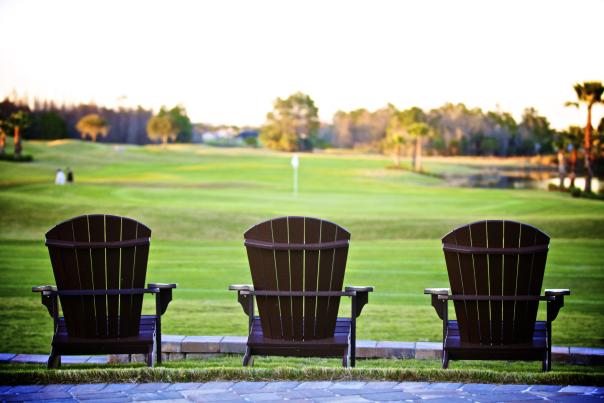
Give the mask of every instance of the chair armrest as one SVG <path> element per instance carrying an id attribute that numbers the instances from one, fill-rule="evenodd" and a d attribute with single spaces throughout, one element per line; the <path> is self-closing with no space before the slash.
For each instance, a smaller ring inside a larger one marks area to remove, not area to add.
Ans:
<path id="1" fill-rule="evenodd" d="M 425 288 L 424 290 L 424 294 L 429 295 L 448 295 L 449 293 L 449 288 Z"/>
<path id="2" fill-rule="evenodd" d="M 354 291 L 358 293 L 359 292 L 372 292 L 374 291 L 374 287 L 372 286 L 346 286 L 345 289 L 345 291 Z"/>
<path id="3" fill-rule="evenodd" d="M 56 292 L 58 287 L 50 285 L 45 285 L 43 286 L 38 286 L 32 287 L 32 292 Z"/>
<path id="4" fill-rule="evenodd" d="M 447 311 L 447 300 L 450 295 L 448 288 L 424 288 L 424 295 L 431 295 L 431 304 L 435 310 L 438 316 L 443 322 L 446 326 L 448 316 Z"/>
<path id="5" fill-rule="evenodd" d="M 177 284 L 173 283 L 148 283 L 148 288 L 156 290 L 156 315 L 159 317 L 165 313 L 169 304 L 172 299 L 172 290 L 177 288 Z"/>
<path id="6" fill-rule="evenodd" d="M 570 290 L 568 289 L 546 289 L 544 294 L 546 295 L 544 296 L 561 296 L 570 295 Z"/>
<path id="7" fill-rule="evenodd" d="M 253 285 L 248 285 L 232 284 L 234 285 L 229 285 L 228 290 L 231 291 L 253 291 L 254 289 Z"/>
<path id="8" fill-rule="evenodd" d="M 551 299 L 547 304 L 547 321 L 550 322 L 554 321 L 557 317 L 560 310 L 564 305 L 564 296 L 570 295 L 570 289 L 545 289 L 545 296 Z"/>
<path id="9" fill-rule="evenodd" d="M 148 288 L 155 288 L 160 289 L 160 291 L 164 289 L 172 289 L 177 288 L 177 284 L 173 283 L 148 283 Z"/>
<path id="10" fill-rule="evenodd" d="M 356 318 L 360 316 L 364 306 L 368 303 L 368 296 L 369 292 L 374 292 L 374 286 L 345 286 L 345 292 L 351 292 L 355 294 L 352 297 L 352 310 L 351 314 Z"/>
<path id="11" fill-rule="evenodd" d="M 242 308 L 244 312 L 250 319 L 250 327 L 252 322 L 254 313 L 253 314 L 254 294 L 253 295 L 254 289 L 253 285 L 249 285 L 233 284 L 234 285 L 229 285 L 228 290 L 231 291 L 237 291 L 237 297 L 238 301 Z"/>

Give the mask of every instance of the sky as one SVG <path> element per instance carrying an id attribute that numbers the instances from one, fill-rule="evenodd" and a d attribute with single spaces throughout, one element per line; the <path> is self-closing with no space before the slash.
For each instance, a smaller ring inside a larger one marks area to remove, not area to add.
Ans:
<path id="1" fill-rule="evenodd" d="M 282 0 L 161 1 L 91 0 L 0 0 L 0 97 L 16 94 L 69 102 L 93 102 L 108 106 L 142 106 L 156 110 L 162 105 L 184 104 L 192 121 L 216 124 L 261 125 L 275 98 L 301 91 L 310 95 L 318 107 L 321 120 L 329 123 L 337 110 L 350 110 L 363 107 L 373 110 L 392 103 L 401 109 L 416 106 L 429 110 L 450 101 L 484 109 L 509 111 L 519 120 L 525 107 L 533 106 L 559 130 L 571 124 L 585 125 L 585 111 L 565 107 L 563 102 L 577 98 L 572 87 L 575 82 L 604 79 L 603 24 L 604 0 L 548 1 L 494 0 L 490 1 Z M 594 124 L 604 115 L 604 106 L 594 107 Z"/>

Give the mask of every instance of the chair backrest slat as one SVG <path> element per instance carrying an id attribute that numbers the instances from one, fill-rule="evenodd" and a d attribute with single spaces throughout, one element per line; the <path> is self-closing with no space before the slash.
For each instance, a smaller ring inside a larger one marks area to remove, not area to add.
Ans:
<path id="1" fill-rule="evenodd" d="M 76 274 L 79 280 L 79 289 L 94 289 L 92 274 L 91 255 L 90 249 L 78 248 L 76 252 L 77 261 Z M 83 337 L 93 337 L 97 335 L 95 305 L 95 301 L 93 296 L 81 296 L 82 306 L 84 317 L 88 319 L 82 324 L 84 332 Z M 87 216 L 82 216 L 73 220 L 73 224 L 74 241 L 79 242 L 90 242 Z"/>
<path id="2" fill-rule="evenodd" d="M 123 217 L 99 215 L 78 216 L 59 224 L 47 232 L 46 238 L 58 290 L 98 290 L 144 288 L 149 246 L 148 240 L 151 234 L 149 228 L 133 220 Z M 116 295 L 60 296 L 68 332 L 72 336 L 87 338 L 122 337 L 138 335 L 142 305 L 142 295 Z M 117 245 L 111 242 L 136 241 Z"/>
<path id="3" fill-rule="evenodd" d="M 546 260 L 549 237 L 532 226 L 511 221 L 480 221 L 456 229 L 443 237 L 443 244 L 458 246 L 460 248 L 445 248 L 444 252 L 451 286 L 452 294 L 457 295 L 524 296 L 540 294 Z M 529 341 L 532 337 L 538 304 L 536 301 L 454 301 L 454 304 L 462 341 L 487 345 L 521 343 Z"/>
<path id="4" fill-rule="evenodd" d="M 98 290 L 106 290 L 106 272 L 105 249 L 101 248 L 89 249 L 92 269 L 93 289 Z M 107 296 L 95 296 L 94 298 L 96 321 L 96 328 L 98 336 L 105 337 L 108 335 L 107 330 Z M 105 242 L 105 219 L 104 215 L 88 215 L 88 225 L 90 237 L 90 242 Z"/>
<path id="5" fill-rule="evenodd" d="M 291 291 L 304 291 L 304 250 L 289 250 L 289 255 Z M 293 320 L 293 318 L 304 318 L 304 297 L 292 297 L 292 316 L 293 340 L 303 340 L 303 328 L 304 324 L 303 320 Z M 289 243 L 300 244 L 304 244 L 304 217 L 289 217 L 288 222 Z"/>
<path id="6" fill-rule="evenodd" d="M 304 251 L 304 291 L 317 291 L 318 287 L 317 283 L 319 270 L 319 250 Z M 317 320 L 316 310 L 317 308 L 317 297 L 306 296 L 303 301 L 304 303 L 304 311 L 303 336 L 305 340 L 311 340 L 317 338 L 315 333 Z M 307 217 L 304 220 L 305 231 L 304 232 L 304 243 L 319 243 L 321 236 L 321 220 Z"/>
<path id="7" fill-rule="evenodd" d="M 120 271 L 119 271 L 121 256 L 121 249 L 114 248 L 106 249 L 107 279 L 107 289 L 120 289 Z M 107 296 L 108 330 L 108 337 L 117 337 L 119 334 L 119 302 L 120 296 L 115 295 L 111 296 Z M 106 241 L 113 242 L 121 241 L 121 217 L 106 215 Z"/>
<path id="8" fill-rule="evenodd" d="M 337 240 L 348 240 L 351 236 L 346 230 L 330 222 L 306 217 L 281 217 L 257 224 L 244 234 L 246 241 L 259 241 L 263 243 L 246 242 L 246 246 L 255 289 L 260 290 L 285 291 L 340 291 L 342 287 L 348 247 L 348 243 L 332 243 Z M 290 340 L 308 340 L 333 337 L 337 315 L 340 297 L 283 296 L 274 297 L 258 296 L 258 303 L 263 331 L 266 337 Z M 312 244 L 313 248 L 302 248 L 300 244 Z M 283 246 L 292 243 L 292 249 Z"/>
<path id="9" fill-rule="evenodd" d="M 473 260 L 473 268 L 476 279 L 476 293 L 479 295 L 489 295 L 489 286 L 488 255 L 484 254 L 476 254 L 472 256 Z M 478 313 L 480 342 L 484 344 L 489 344 L 492 337 L 491 331 L 490 310 L 489 301 L 476 301 Z M 469 226 L 472 247 L 487 247 L 487 242 L 486 225 L 478 223 Z"/>

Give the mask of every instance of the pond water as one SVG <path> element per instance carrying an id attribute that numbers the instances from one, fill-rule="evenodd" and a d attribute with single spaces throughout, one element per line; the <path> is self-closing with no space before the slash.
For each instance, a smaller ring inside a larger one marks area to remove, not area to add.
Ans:
<path id="1" fill-rule="evenodd" d="M 483 170 L 476 174 L 465 175 L 449 174 L 445 174 L 445 178 L 451 186 L 483 188 L 518 189 L 540 189 L 547 190 L 550 183 L 559 186 L 560 182 L 556 171 L 547 169 L 523 170 L 504 168 L 492 168 Z M 602 187 L 602 182 L 595 177 L 592 181 L 592 191 L 599 192 Z M 585 184 L 585 180 L 582 176 L 575 179 L 575 186 L 583 190 Z M 566 178 L 564 187 L 568 187 L 570 183 L 570 179 Z"/>

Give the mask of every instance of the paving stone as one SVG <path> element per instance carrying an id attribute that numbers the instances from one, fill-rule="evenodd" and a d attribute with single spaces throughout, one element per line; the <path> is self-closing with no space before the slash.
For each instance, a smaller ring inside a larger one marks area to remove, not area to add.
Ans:
<path id="1" fill-rule="evenodd" d="M 86 362 L 86 363 L 103 364 L 107 364 L 109 361 L 109 356 L 91 356 Z"/>
<path id="2" fill-rule="evenodd" d="M 595 396 L 589 395 L 567 394 L 556 394 L 547 398 L 556 402 L 571 403 L 601 403 L 604 401 L 600 398 Z"/>
<path id="3" fill-rule="evenodd" d="M 413 358 L 415 354 L 416 343 L 408 342 L 403 342 L 383 341 L 377 343 L 377 348 L 379 357 L 388 358 L 401 358 L 406 359 Z"/>
<path id="4" fill-rule="evenodd" d="M 529 392 L 549 392 L 554 393 L 559 391 L 562 387 L 563 386 L 551 385 L 532 385 L 529 390 Z"/>
<path id="5" fill-rule="evenodd" d="M 142 403 L 148 402 L 159 403 L 190 403 L 190 401 L 186 399 L 167 399 L 163 400 L 151 400 L 145 401 L 147 400 L 138 401 Z"/>
<path id="6" fill-rule="evenodd" d="M 32 393 L 38 392 L 42 390 L 44 386 L 40 385 L 21 385 L 17 386 L 14 386 L 7 392 L 11 394 Z"/>
<path id="7" fill-rule="evenodd" d="M 356 358 L 382 358 L 379 354 L 380 350 L 378 352 L 377 345 L 377 341 L 371 340 L 356 340 Z"/>
<path id="8" fill-rule="evenodd" d="M 597 390 L 592 393 L 596 394 L 604 394 L 604 387 L 600 387 L 596 389 Z"/>
<path id="9" fill-rule="evenodd" d="M 448 396 L 448 397 L 425 398 L 424 399 L 429 402 L 432 403 L 447 403 L 464 402 L 468 402 L 473 400 L 467 398 L 461 397 Z"/>
<path id="10" fill-rule="evenodd" d="M 572 363 L 581 364 L 595 365 L 604 364 L 604 349 L 593 348 L 579 347 L 570 347 L 570 360 Z"/>
<path id="11" fill-rule="evenodd" d="M 69 390 L 70 393 L 75 394 L 83 394 L 88 393 L 97 392 L 103 389 L 107 386 L 107 384 L 103 384 L 99 383 L 101 384 L 83 384 L 77 385 L 73 387 Z"/>
<path id="12" fill-rule="evenodd" d="M 366 399 L 360 396 L 341 396 L 337 397 L 330 397 L 318 398 L 312 399 L 316 402 L 336 402 L 357 403 L 361 403 L 370 402 L 371 400 Z"/>
<path id="13" fill-rule="evenodd" d="M 41 391 L 46 392 L 66 392 L 70 390 L 74 385 L 68 384 L 51 384 L 43 387 Z"/>
<path id="14" fill-rule="evenodd" d="M 462 388 L 463 391 L 471 393 L 484 393 L 489 392 L 495 389 L 497 385 L 489 384 L 465 384 Z"/>
<path id="15" fill-rule="evenodd" d="M 488 394 L 483 394 L 473 395 L 472 400 L 480 403 L 485 402 L 503 402 L 514 401 L 537 400 L 543 400 L 538 396 L 528 393 L 512 392 L 510 393 L 492 392 Z"/>
<path id="16" fill-rule="evenodd" d="M 416 342 L 415 345 L 415 354 L 414 359 L 441 359 L 442 355 L 442 343 L 430 342 Z"/>
<path id="17" fill-rule="evenodd" d="M 204 384 L 200 383 L 189 382 L 187 383 L 178 383 L 172 384 L 164 390 L 171 391 L 192 390 L 194 390 L 198 388 Z"/>
<path id="18" fill-rule="evenodd" d="M 181 344 L 181 351 L 187 353 L 215 353 L 220 351 L 220 342 L 223 337 L 221 336 L 186 336 Z"/>
<path id="19" fill-rule="evenodd" d="M 519 392 L 526 391 L 531 386 L 527 385 L 526 385 L 504 384 L 506 385 L 497 385 L 494 390 L 495 393 L 500 393 Z"/>
<path id="20" fill-rule="evenodd" d="M 291 390 L 297 387 L 300 383 L 301 382 L 287 381 L 279 381 L 275 382 L 269 382 L 260 390 L 263 392 L 275 392 Z"/>
<path id="21" fill-rule="evenodd" d="M 167 389 L 170 385 L 169 383 L 165 383 L 161 382 L 162 383 L 144 383 L 138 384 L 135 388 L 131 389 L 131 393 L 148 392 L 156 392 L 161 391 Z"/>
<path id="22" fill-rule="evenodd" d="M 184 335 L 162 335 L 162 341 L 161 352 L 164 353 L 181 352 L 181 344 L 185 337 Z"/>
<path id="23" fill-rule="evenodd" d="M 312 389 L 326 389 L 330 387 L 332 383 L 333 382 L 326 381 L 322 381 L 318 382 L 317 381 L 313 382 L 301 382 L 295 390 Z"/>
<path id="24" fill-rule="evenodd" d="M 199 393 L 203 391 L 201 390 L 189 391 L 191 392 L 186 394 L 186 398 L 189 400 L 198 402 L 221 401 L 245 401 L 244 399 L 234 392 L 228 391 L 222 391 L 209 394 L 207 393 Z"/>
<path id="25" fill-rule="evenodd" d="M 91 356 L 72 356 L 64 355 L 66 356 L 61 356 L 61 363 L 64 364 L 82 364 L 88 362 L 88 360 L 92 358 Z"/>
<path id="26" fill-rule="evenodd" d="M 242 394 L 241 396 L 245 398 L 246 400 L 257 401 L 264 401 L 281 400 L 281 396 L 274 392 L 266 392 L 264 393 L 260 393 Z"/>
<path id="27" fill-rule="evenodd" d="M 569 347 L 557 346 L 552 346 L 552 361 L 561 362 L 566 362 L 570 361 L 570 349 Z"/>
<path id="28" fill-rule="evenodd" d="M 113 354 L 109 356 L 108 362 L 111 363 L 128 363 L 130 358 L 128 354 Z"/>
<path id="29" fill-rule="evenodd" d="M 368 394 L 361 394 L 361 398 L 362 397 L 368 400 L 387 401 L 391 401 L 414 400 L 418 400 L 418 397 L 410 393 L 402 391 L 391 391 L 389 392 L 384 392 Z"/>
<path id="30" fill-rule="evenodd" d="M 397 384 L 399 385 L 394 386 L 394 389 L 401 389 L 405 390 L 418 389 L 427 389 L 430 385 L 430 383 L 426 382 L 414 382 L 408 381 L 410 382 L 401 382 Z"/>
<path id="31" fill-rule="evenodd" d="M 72 399 L 72 396 L 67 392 L 61 391 L 56 392 L 45 392 L 27 393 L 11 394 L 4 398 L 6 401 L 14 401 L 43 400 L 66 399 Z"/>
<path id="32" fill-rule="evenodd" d="M 125 392 L 133 389 L 138 386 L 137 384 L 133 383 L 115 383 L 113 384 L 109 384 L 101 391 L 109 393 L 113 392 Z"/>
<path id="33" fill-rule="evenodd" d="M 334 389 L 351 389 L 358 390 L 362 388 L 366 383 L 367 382 L 353 381 L 337 381 L 332 383 L 329 388 L 333 390 Z"/>
<path id="34" fill-rule="evenodd" d="M 392 389 L 398 385 L 399 385 L 399 382 L 389 381 L 370 381 L 372 382 L 367 382 L 363 388 L 365 390 L 371 389 L 372 390 L 388 390 Z"/>
<path id="35" fill-rule="evenodd" d="M 3 385 L 5 386 L 1 385 L 0 386 L 0 394 L 3 394 L 8 392 L 12 387 L 13 386 Z"/>
<path id="36" fill-rule="evenodd" d="M 0 353 L 0 362 L 3 363 L 10 361 L 10 360 L 16 356 L 16 354 L 4 353 Z"/>
<path id="37" fill-rule="evenodd" d="M 597 388 L 592 386 L 566 386 L 559 390 L 559 393 L 573 393 L 584 394 L 596 392 Z"/>
<path id="38" fill-rule="evenodd" d="M 128 361 L 137 363 L 138 362 L 145 362 L 146 358 L 146 355 L 144 354 L 131 354 Z"/>
<path id="39" fill-rule="evenodd" d="M 204 360 L 222 357 L 223 355 L 219 353 L 186 353 L 184 359 L 189 360 L 189 359 L 196 360 Z"/>
<path id="40" fill-rule="evenodd" d="M 319 389 L 296 389 L 291 391 L 283 392 L 279 392 L 279 395 L 284 398 L 291 399 L 311 399 L 334 396 L 334 394 L 330 391 L 318 388 Z"/>
<path id="41" fill-rule="evenodd" d="M 245 353 L 247 345 L 247 337 L 241 336 L 224 336 L 220 343 L 219 351 L 222 353 L 232 353 L 241 354 Z"/>
<path id="42" fill-rule="evenodd" d="M 84 401 L 89 400 L 110 399 L 116 399 L 121 400 L 128 399 L 128 395 L 123 392 L 109 392 L 101 391 L 97 392 L 82 394 L 78 394 L 78 400 Z"/>
<path id="43" fill-rule="evenodd" d="M 31 363 L 46 364 L 48 360 L 48 356 L 46 355 L 21 354 L 19 354 L 12 358 L 10 362 L 13 363 Z"/>
<path id="44" fill-rule="evenodd" d="M 183 353 L 163 353 L 162 356 L 162 360 L 167 361 L 173 361 L 184 360 L 186 355 Z"/>
<path id="45" fill-rule="evenodd" d="M 233 385 L 234 385 L 234 382 L 224 381 L 214 381 L 210 382 L 207 382 L 201 385 L 199 389 L 213 389 L 211 390 L 222 389 L 226 390 L 229 388 Z"/>
<path id="46" fill-rule="evenodd" d="M 243 381 L 245 382 L 238 382 L 231 386 L 229 390 L 235 391 L 239 393 L 249 393 L 253 391 L 256 391 L 263 388 L 268 383 L 264 382 L 247 382 Z"/>
<path id="47" fill-rule="evenodd" d="M 462 387 L 464 385 L 460 383 L 432 383 L 428 385 L 427 389 L 431 390 L 429 391 L 440 390 L 451 391 L 456 390 Z"/>
<path id="48" fill-rule="evenodd" d="M 183 399 L 183 395 L 178 392 L 174 391 L 170 391 L 168 392 L 150 392 L 132 393 L 128 393 L 128 396 L 132 399 L 136 401 L 148 401 L 180 399 Z"/>
<path id="49" fill-rule="evenodd" d="M 94 400 L 95 403 L 117 403 L 130 402 L 131 400 L 128 396 L 124 395 L 126 396 L 119 398 L 109 398 L 105 399 L 105 398 Z"/>

